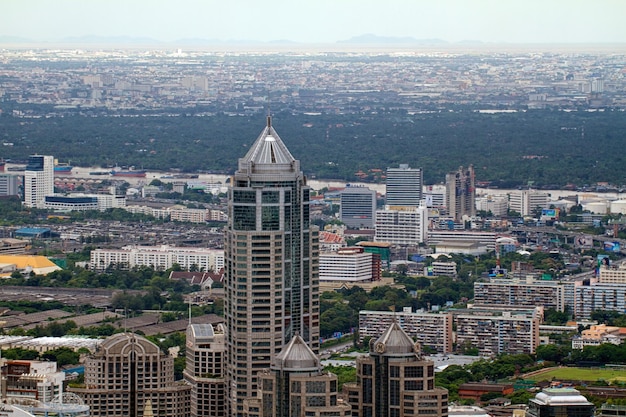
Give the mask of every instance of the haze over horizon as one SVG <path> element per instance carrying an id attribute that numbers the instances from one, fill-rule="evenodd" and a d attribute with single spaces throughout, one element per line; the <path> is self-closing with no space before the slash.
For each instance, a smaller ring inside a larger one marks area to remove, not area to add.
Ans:
<path id="1" fill-rule="evenodd" d="M 198 39 L 226 42 L 265 42 L 286 41 L 300 43 L 337 43 L 371 33 L 380 38 L 438 39 L 448 42 L 529 43 L 626 43 L 626 32 L 622 26 L 626 10 L 626 2 L 621 0 L 506 0 L 448 0 L 432 1 L 400 0 L 324 0 L 295 2 L 291 0 L 234 0 L 229 2 L 210 0 L 181 0 L 174 2 L 167 0 L 5 0 L 0 18 L 0 39 L 26 39 L 38 42 L 57 42 L 72 38 L 124 38 L 153 40 L 163 42 Z"/>

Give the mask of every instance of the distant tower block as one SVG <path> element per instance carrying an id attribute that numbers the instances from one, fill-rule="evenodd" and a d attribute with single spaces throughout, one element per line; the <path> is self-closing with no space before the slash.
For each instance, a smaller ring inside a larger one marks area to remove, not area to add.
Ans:
<path id="1" fill-rule="evenodd" d="M 402 206 L 419 207 L 422 199 L 423 174 L 421 168 L 410 168 L 408 164 L 400 164 L 398 168 L 387 168 L 386 191 L 386 205 L 391 206 Z"/>
<path id="2" fill-rule="evenodd" d="M 186 186 L 186 182 L 184 181 L 175 181 L 172 183 L 173 187 L 173 192 L 181 194 L 185 194 L 184 193 Z"/>

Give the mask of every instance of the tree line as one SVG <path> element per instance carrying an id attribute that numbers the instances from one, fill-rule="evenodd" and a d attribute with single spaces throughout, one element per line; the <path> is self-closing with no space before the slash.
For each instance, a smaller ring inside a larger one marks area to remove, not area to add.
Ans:
<path id="1" fill-rule="evenodd" d="M 294 156 L 301 160 L 306 174 L 312 177 L 356 181 L 355 173 L 360 170 L 368 174 L 372 168 L 384 169 L 402 163 L 423 168 L 425 183 L 442 183 L 447 172 L 472 164 L 476 167 L 476 180 L 489 182 L 502 188 L 521 186 L 533 181 L 535 187 L 557 187 L 572 183 L 580 186 L 605 181 L 622 186 L 626 170 L 620 156 L 626 153 L 626 119 L 621 111 L 586 112 L 582 111 L 532 110 L 509 113 L 485 114 L 468 108 L 452 111 L 439 111 L 417 114 L 389 110 L 378 114 L 321 115 L 315 116 L 280 112 L 274 116 L 274 125 Z M 0 115 L 4 138 L 14 144 L 3 148 L 3 158 L 23 160 L 36 149 L 39 154 L 49 154 L 76 165 L 109 167 L 123 165 L 156 170 L 175 168 L 188 172 L 206 171 L 226 173 L 234 172 L 239 158 L 245 154 L 264 124 L 260 117 L 216 115 L 211 117 L 88 117 L 76 115 L 59 118 L 22 119 L 5 112 Z M 373 173 L 366 180 L 375 180 Z"/>

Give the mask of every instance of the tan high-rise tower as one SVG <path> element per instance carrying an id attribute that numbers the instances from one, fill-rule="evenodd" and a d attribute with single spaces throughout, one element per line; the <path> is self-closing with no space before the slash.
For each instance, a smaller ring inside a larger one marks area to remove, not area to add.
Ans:
<path id="1" fill-rule="evenodd" d="M 435 387 L 434 362 L 423 358 L 420 345 L 412 340 L 402 329 L 395 320 L 381 337 L 370 341 L 370 355 L 357 357 L 357 377 L 359 384 L 345 384 L 344 389 L 353 408 L 353 414 L 365 417 L 404 417 L 417 416 L 448 417 L 448 391 L 443 388 Z"/>
<path id="2" fill-rule="evenodd" d="M 244 158 L 240 160 L 229 191 L 229 220 L 225 236 L 225 256 L 226 380 L 230 412 L 232 416 L 242 415 L 243 399 L 256 396 L 258 391 L 257 372 L 270 367 L 272 359 L 296 334 L 315 352 L 319 352 L 319 286 L 318 267 L 319 249 L 317 228 L 310 225 L 309 206 L 310 189 L 307 185 L 298 160 L 294 159 L 272 126 L 269 117 L 267 125 Z"/>

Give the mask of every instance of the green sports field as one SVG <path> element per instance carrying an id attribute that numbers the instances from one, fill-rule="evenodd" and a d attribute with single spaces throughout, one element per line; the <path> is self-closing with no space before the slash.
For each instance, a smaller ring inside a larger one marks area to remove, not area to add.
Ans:
<path id="1" fill-rule="evenodd" d="M 544 372 L 537 373 L 527 377 L 527 379 L 531 379 L 536 381 L 555 380 L 571 380 L 592 381 L 596 381 L 601 379 L 607 381 L 626 381 L 626 369 L 604 368 L 575 368 L 563 367 L 561 368 L 552 368 L 548 369 Z"/>

